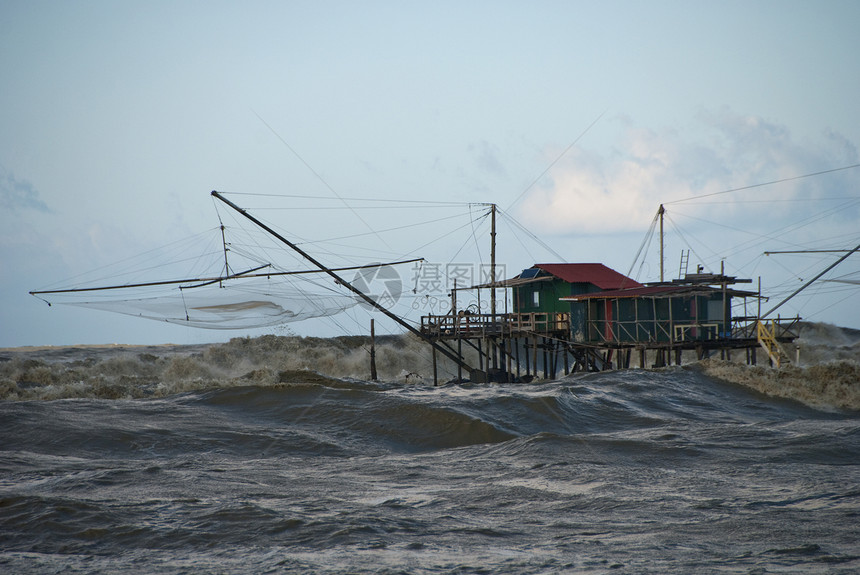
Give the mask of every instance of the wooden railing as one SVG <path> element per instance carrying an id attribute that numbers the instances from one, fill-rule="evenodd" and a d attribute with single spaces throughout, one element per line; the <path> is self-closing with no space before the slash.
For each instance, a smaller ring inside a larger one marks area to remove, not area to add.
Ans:
<path id="1" fill-rule="evenodd" d="M 488 314 L 474 314 L 460 313 L 456 315 L 439 315 L 421 316 L 421 332 L 431 336 L 460 337 L 509 336 L 518 334 L 533 333 L 570 332 L 570 316 L 566 313 L 530 313 Z"/>
<path id="2" fill-rule="evenodd" d="M 697 341 L 714 341 L 724 339 L 757 339 L 759 336 L 756 330 L 757 317 L 734 317 L 730 333 L 722 332 L 724 323 L 718 322 L 702 323 L 647 319 L 607 322 L 603 319 L 586 321 L 587 342 L 592 343 L 643 343 L 658 342 L 677 343 Z M 778 319 L 770 323 L 770 332 L 774 339 L 793 339 L 797 337 L 796 326 L 800 318 Z"/>
<path id="3" fill-rule="evenodd" d="M 586 322 L 586 341 L 592 343 L 651 343 L 662 342 L 673 343 L 735 339 L 757 339 L 756 317 L 734 317 L 730 334 L 724 334 L 722 322 L 697 323 L 693 322 L 672 322 L 665 320 L 613 321 L 608 323 L 604 320 L 591 320 Z M 508 337 L 530 334 L 560 334 L 569 335 L 571 330 L 570 313 L 524 313 L 494 314 L 471 314 L 462 312 L 456 315 L 430 315 L 421 317 L 421 332 L 432 337 L 472 338 L 487 337 Z M 800 318 L 772 321 L 771 334 L 774 339 L 792 339 L 797 337 L 795 326 Z"/>
<path id="4" fill-rule="evenodd" d="M 617 320 L 608 322 L 604 319 L 586 321 L 586 341 L 590 343 L 634 343 L 669 342 L 681 335 L 686 335 L 684 330 L 697 326 L 689 324 L 682 325 L 666 320 L 658 320 L 650 319 L 622 321 Z M 678 327 L 682 328 L 679 333 Z"/>
<path id="5" fill-rule="evenodd" d="M 762 320 L 771 324 L 772 334 L 777 340 L 782 339 L 794 339 L 798 337 L 798 332 L 797 325 L 801 319 L 800 317 L 784 318 L 777 316 L 776 320 Z M 732 329 L 733 337 L 740 338 L 758 338 L 757 330 L 758 320 L 756 316 L 733 317 L 733 327 Z"/>
<path id="6" fill-rule="evenodd" d="M 721 324 L 717 323 L 690 323 L 684 324 L 676 323 L 674 326 L 674 341 L 678 342 L 694 340 L 710 340 L 719 338 L 719 332 Z"/>

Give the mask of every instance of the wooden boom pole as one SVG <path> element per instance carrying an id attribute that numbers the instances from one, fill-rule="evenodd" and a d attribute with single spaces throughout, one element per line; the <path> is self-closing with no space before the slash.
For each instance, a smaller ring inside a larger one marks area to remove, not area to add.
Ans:
<path id="1" fill-rule="evenodd" d="M 212 191 L 211 195 L 224 203 L 289 247 L 330 276 L 338 283 L 354 293 L 370 305 L 384 314 L 429 344 L 435 349 L 453 361 L 459 366 L 471 371 L 471 367 L 464 362 L 462 358 L 449 349 L 439 344 L 395 314 L 384 307 L 320 262 L 290 241 L 234 203 L 227 199 L 217 191 Z"/>
<path id="2" fill-rule="evenodd" d="M 846 259 L 852 254 L 860 250 L 860 244 L 853 249 L 849 251 L 835 262 L 818 274 L 811 280 L 796 290 L 782 301 L 759 318 L 762 319 L 771 314 L 803 290 L 816 281 L 825 274 Z"/>

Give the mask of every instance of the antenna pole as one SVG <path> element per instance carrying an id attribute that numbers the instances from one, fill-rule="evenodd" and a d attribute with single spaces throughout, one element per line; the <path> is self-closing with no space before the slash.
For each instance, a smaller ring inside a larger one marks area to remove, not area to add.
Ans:
<path id="1" fill-rule="evenodd" d="M 409 324 L 401 318 L 349 283 L 333 271 L 265 224 L 250 214 L 244 209 L 235 204 L 216 191 L 212 191 L 211 195 L 236 211 L 286 245 L 333 278 L 337 284 L 342 285 L 372 306 L 429 344 L 451 360 L 467 369 L 471 370 L 470 366 L 464 362 L 462 358 L 458 356 L 446 347 L 440 345 L 429 337 Z"/>
<path id="2" fill-rule="evenodd" d="M 225 275 L 230 275 L 230 272 L 228 260 L 228 251 L 225 234 L 225 225 L 221 224 L 220 228 L 222 239 L 223 250 L 224 254 L 225 266 Z"/>
<path id="3" fill-rule="evenodd" d="M 495 286 L 496 280 L 496 211 L 496 205 L 494 202 L 491 206 L 491 249 L 490 253 L 491 261 L 491 274 L 490 278 L 491 282 L 491 314 L 493 319 L 491 321 L 495 322 L 496 308 L 496 290 Z"/>
<path id="4" fill-rule="evenodd" d="M 659 248 L 660 256 L 660 283 L 664 282 L 664 218 L 663 218 L 665 211 L 663 204 L 660 204 L 658 211 L 660 228 L 659 232 L 660 242 Z"/>

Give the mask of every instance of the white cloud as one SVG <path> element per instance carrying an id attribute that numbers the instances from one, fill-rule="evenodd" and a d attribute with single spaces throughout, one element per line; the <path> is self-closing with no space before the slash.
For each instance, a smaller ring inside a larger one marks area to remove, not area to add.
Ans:
<path id="1" fill-rule="evenodd" d="M 794 141 L 787 127 L 757 117 L 739 115 L 725 109 L 700 114 L 697 126 L 686 135 L 674 130 L 653 131 L 626 124 L 619 141 L 611 151 L 601 154 L 579 147 L 572 148 L 525 197 L 521 210 L 523 222 L 542 233 L 561 234 L 613 233 L 646 229 L 660 204 L 694 197 L 702 199 L 677 205 L 686 213 L 706 216 L 714 213 L 714 201 L 720 204 L 721 217 L 741 218 L 751 222 L 773 220 L 797 208 L 785 201 L 795 199 L 811 200 L 836 195 L 849 195 L 860 180 L 860 170 L 850 170 L 813 178 L 791 179 L 803 175 L 857 163 L 857 147 L 844 137 L 831 132 L 825 134 L 822 142 L 800 143 Z M 727 194 L 720 192 L 784 179 L 790 181 Z M 556 158 L 560 150 L 547 150 L 546 158 Z"/>

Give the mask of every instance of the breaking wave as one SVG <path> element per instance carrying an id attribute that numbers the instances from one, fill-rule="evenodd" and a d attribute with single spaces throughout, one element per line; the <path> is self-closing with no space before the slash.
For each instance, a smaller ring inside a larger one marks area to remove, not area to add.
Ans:
<path id="1" fill-rule="evenodd" d="M 860 411 L 860 363 L 852 360 L 834 360 L 821 364 L 806 366 L 787 365 L 777 370 L 768 367 L 752 366 L 717 360 L 703 360 L 699 366 L 705 375 L 748 387 L 769 396 L 794 400 L 812 407 L 825 409 L 834 408 Z"/>
<path id="2" fill-rule="evenodd" d="M 133 399 L 164 397 L 178 393 L 249 385 L 270 386 L 293 382 L 332 382 L 337 379 L 369 379 L 369 339 L 365 337 L 308 338 L 267 335 L 255 338 L 235 338 L 224 344 L 180 346 L 80 346 L 56 348 L 19 348 L 0 351 L 0 400 L 44 400 L 74 398 Z M 389 382 L 422 381 L 420 374 L 431 370 L 426 345 L 411 336 L 377 337 L 376 356 L 380 380 Z"/>
<path id="3" fill-rule="evenodd" d="M 804 323 L 800 324 L 800 336 L 795 342 L 797 361 L 778 369 L 717 360 L 705 360 L 698 365 L 705 375 L 744 386 L 769 396 L 794 400 L 819 409 L 844 409 L 860 411 L 860 331 L 824 323 Z"/>
<path id="4" fill-rule="evenodd" d="M 411 335 L 377 337 L 376 354 L 380 383 L 369 383 L 369 338 L 360 336 L 325 338 L 268 335 L 255 338 L 236 338 L 225 344 L 178 346 L 86 346 L 0 349 L 0 400 L 49 400 L 75 398 L 130 399 L 162 398 L 181 393 L 253 386 L 263 388 L 300 384 L 371 389 L 404 384 L 432 384 L 432 365 L 426 344 Z M 696 371 L 705 377 L 733 383 L 772 397 L 794 400 L 819 409 L 860 410 L 860 331 L 840 328 L 826 324 L 803 324 L 798 343 L 801 361 L 779 369 L 711 359 L 685 365 L 685 369 Z M 440 379 L 454 378 L 457 368 L 439 358 Z M 644 375 L 648 370 L 630 370 Z"/>
<path id="5" fill-rule="evenodd" d="M 851 347 L 851 340 L 830 344 L 824 328 L 818 342 L 824 362 L 779 370 L 713 361 L 661 368 L 579 373 L 556 380 L 517 384 L 446 383 L 436 387 L 415 373 L 433 373 L 426 345 L 406 336 L 377 340 L 379 382 L 369 382 L 367 338 L 243 337 L 222 345 L 129 347 L 114 346 L 0 350 L 0 438 L 3 474 L 0 478 L 0 563 L 9 573 L 109 572 L 468 573 L 622 572 L 626 573 L 797 572 L 856 573 L 859 560 L 856 551 L 860 417 L 840 409 L 839 392 L 815 382 L 836 382 L 856 392 L 855 360 L 829 356 L 827 347 Z M 760 394 L 756 387 L 771 382 L 784 394 L 792 378 L 811 391 L 817 408 Z"/>

